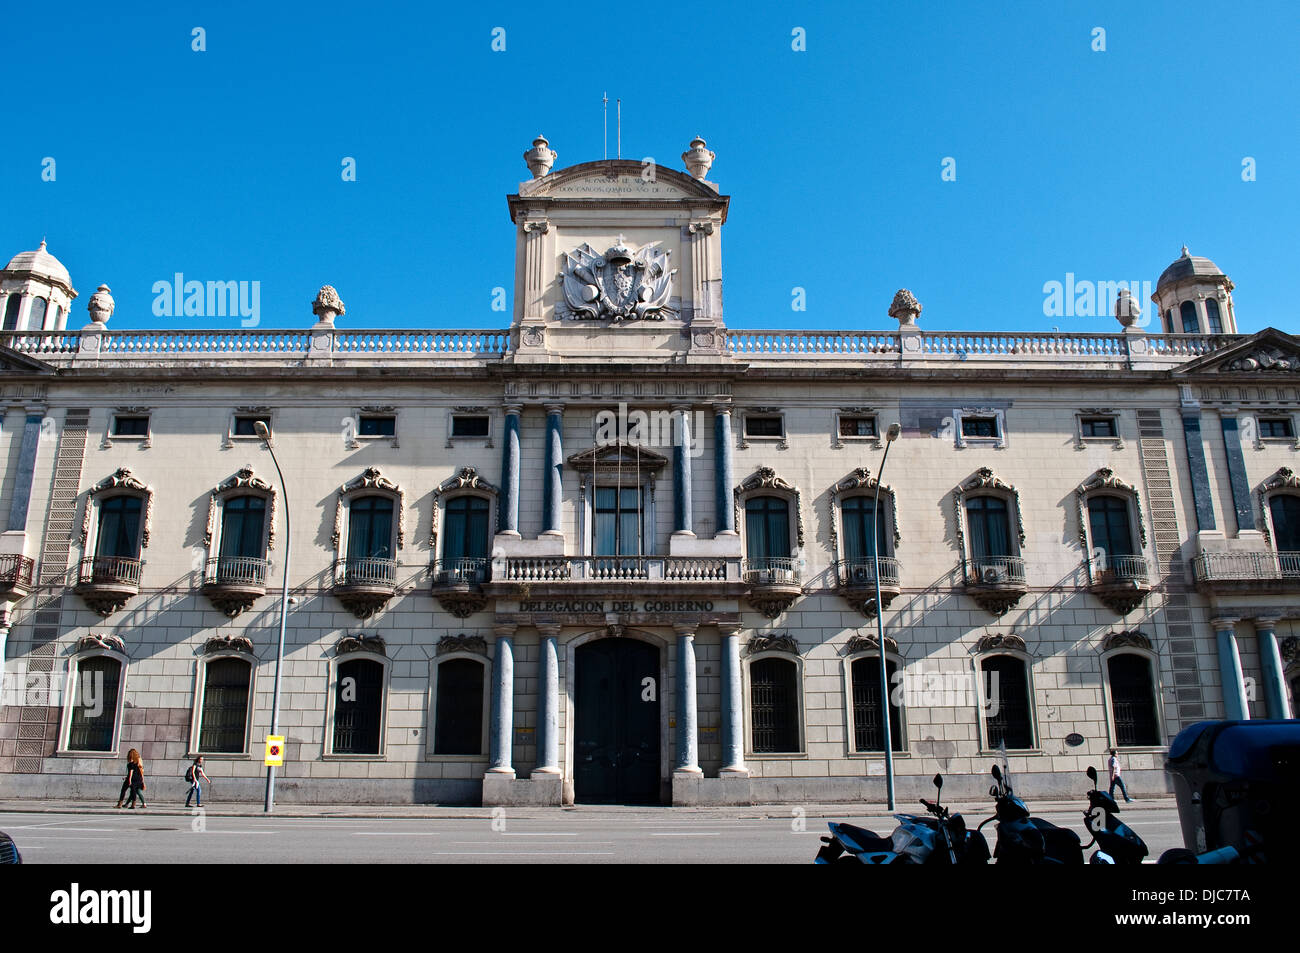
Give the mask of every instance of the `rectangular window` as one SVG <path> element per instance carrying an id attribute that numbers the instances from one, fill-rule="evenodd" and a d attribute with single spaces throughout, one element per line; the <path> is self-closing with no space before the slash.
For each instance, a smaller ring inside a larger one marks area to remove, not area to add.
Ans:
<path id="1" fill-rule="evenodd" d="M 1258 418 L 1259 435 L 1261 439 L 1279 439 L 1284 438 L 1289 439 L 1294 437 L 1294 431 L 1291 419 L 1283 417 L 1284 418 Z"/>
<path id="2" fill-rule="evenodd" d="M 1081 435 L 1085 438 L 1095 437 L 1102 438 L 1113 438 L 1117 435 L 1116 420 L 1112 417 L 1087 417 L 1081 419 Z"/>
<path id="3" fill-rule="evenodd" d="M 745 437 L 783 437 L 783 422 L 781 417 L 776 415 L 767 415 L 761 416 L 745 415 Z"/>
<path id="4" fill-rule="evenodd" d="M 962 437 L 987 438 L 999 438 L 997 419 L 992 417 L 962 416 Z"/>
<path id="5" fill-rule="evenodd" d="M 147 436 L 149 432 L 149 416 L 117 415 L 114 417 L 112 435 L 116 437 L 139 437 Z"/>
<path id="6" fill-rule="evenodd" d="M 462 438 L 471 437 L 484 438 L 489 435 L 490 418 L 485 415 L 455 415 L 452 419 L 452 428 L 451 437 L 456 438 Z"/>
<path id="7" fill-rule="evenodd" d="M 360 419 L 359 435 L 369 437 L 395 437 L 396 417 L 389 415 L 362 415 Z"/>
<path id="8" fill-rule="evenodd" d="M 269 415 L 236 415 L 233 424 L 232 435 L 240 437 L 257 437 L 256 425 L 259 421 L 263 423 L 270 429 L 271 419 Z"/>
<path id="9" fill-rule="evenodd" d="M 250 682 L 252 669 L 249 662 L 236 658 L 223 658 L 208 662 L 205 668 L 205 679 L 200 727 L 199 751 L 215 753 L 242 753 L 245 749 L 246 723 Z"/>
<path id="10" fill-rule="evenodd" d="M 107 657 L 89 657 L 79 661 L 76 667 L 72 692 L 72 709 L 67 750 L 106 752 L 111 751 L 117 713 L 117 701 L 122 665 L 117 660 Z"/>
<path id="11" fill-rule="evenodd" d="M 839 436 L 844 437 L 877 437 L 876 419 L 874 416 L 862 416 L 840 415 L 839 420 Z"/>

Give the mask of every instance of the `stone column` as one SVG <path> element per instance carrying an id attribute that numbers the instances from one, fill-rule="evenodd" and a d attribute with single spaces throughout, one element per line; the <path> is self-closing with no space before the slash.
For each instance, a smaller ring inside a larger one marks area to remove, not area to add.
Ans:
<path id="1" fill-rule="evenodd" d="M 717 535 L 736 535 L 735 519 L 733 496 L 734 479 L 731 407 L 729 403 L 714 404 L 715 420 L 715 522 Z"/>
<path id="2" fill-rule="evenodd" d="M 674 773 L 701 776 L 702 772 L 698 765 L 698 740 L 696 678 L 696 663 L 694 645 L 696 625 L 674 625 L 677 636 L 676 735 L 676 761 Z"/>
<path id="3" fill-rule="evenodd" d="M 513 637 L 516 627 L 513 623 L 495 627 L 496 640 L 491 701 L 490 738 L 490 762 L 489 773 L 515 777 L 515 772 L 512 764 L 513 722 Z"/>
<path id="4" fill-rule="evenodd" d="M 690 450 L 691 435 L 690 430 L 690 406 L 686 404 L 676 404 L 672 406 L 672 414 L 677 420 L 677 439 L 674 445 L 674 533 L 693 536 L 692 473 Z"/>
<path id="5" fill-rule="evenodd" d="M 502 457 L 501 493 L 499 508 L 498 532 L 519 536 L 520 433 L 521 404 L 506 404 Z"/>
<path id="6" fill-rule="evenodd" d="M 1216 618 L 1211 621 L 1215 630 L 1218 647 L 1218 657 L 1226 720 L 1245 720 L 1249 718 L 1249 712 L 1244 685 L 1244 677 L 1234 628 L 1237 618 Z"/>
<path id="7" fill-rule="evenodd" d="M 1260 617 L 1253 620 L 1258 638 L 1267 714 L 1270 719 L 1288 719 L 1292 717 L 1288 704 L 1284 670 L 1274 628 L 1279 621 L 1277 617 Z"/>
<path id="8" fill-rule="evenodd" d="M 537 624 L 540 636 L 537 692 L 538 710 L 537 765 L 532 773 L 534 777 L 541 775 L 557 775 L 561 773 L 559 762 L 559 687 L 558 636 L 561 627 L 557 624 Z"/>
<path id="9" fill-rule="evenodd" d="M 740 660 L 740 625 L 720 625 L 721 647 L 721 719 L 722 765 L 719 776 L 735 776 L 748 777 L 749 773 L 744 761 L 743 724 L 743 699 Z"/>
<path id="10" fill-rule="evenodd" d="M 563 404 L 546 404 L 545 408 L 547 417 L 546 424 L 545 468 L 543 482 L 543 533 L 562 535 L 561 518 L 563 457 L 562 449 Z"/>

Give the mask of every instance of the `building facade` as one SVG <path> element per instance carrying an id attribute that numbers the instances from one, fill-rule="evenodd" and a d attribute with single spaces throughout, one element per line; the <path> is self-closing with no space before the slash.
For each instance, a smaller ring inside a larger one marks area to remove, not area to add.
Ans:
<path id="1" fill-rule="evenodd" d="M 525 153 L 534 176 L 508 198 L 517 241 L 513 321 L 500 331 L 350 329 L 340 295 L 326 286 L 297 330 L 113 331 L 108 286 L 91 296 L 86 327 L 66 330 L 72 280 L 43 244 L 0 271 L 3 484 L 0 488 L 0 633 L 5 669 L 0 725 L 0 796 L 113 797 L 128 748 L 139 748 L 160 798 L 199 752 L 227 798 L 260 799 L 272 712 L 284 571 L 289 591 L 279 702 L 286 752 L 276 797 L 299 802 L 551 804 L 595 802 L 696 804 L 882 800 L 886 710 L 900 798 L 925 793 L 938 770 L 955 796 L 983 796 L 989 765 L 1003 748 L 1025 795 L 1078 793 L 1083 769 L 1118 747 L 1132 791 L 1165 791 L 1165 746 L 1182 727 L 1203 719 L 1291 716 L 1300 684 L 1300 340 L 1274 329 L 1238 334 L 1230 280 L 1210 261 L 1183 253 L 1159 279 L 1152 301 L 1163 329 L 1144 328 L 1135 299 L 1120 292 L 1115 334 L 991 333 L 923 329 L 920 302 L 902 290 L 888 309 L 891 330 L 735 330 L 724 321 L 720 240 L 730 201 L 707 176 L 714 155 L 697 139 L 683 156 L 686 173 L 613 159 L 554 170 L 548 142 Z M 882 705 L 879 611 L 890 702 Z"/>

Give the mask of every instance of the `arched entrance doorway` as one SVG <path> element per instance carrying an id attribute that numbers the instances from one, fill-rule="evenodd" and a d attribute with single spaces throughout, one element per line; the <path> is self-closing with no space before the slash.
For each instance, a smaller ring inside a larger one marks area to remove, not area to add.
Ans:
<path id="1" fill-rule="evenodd" d="M 574 659 L 574 800 L 578 803 L 658 804 L 660 800 L 660 672 L 659 649 L 648 643 L 633 638 L 598 638 L 577 647 Z"/>

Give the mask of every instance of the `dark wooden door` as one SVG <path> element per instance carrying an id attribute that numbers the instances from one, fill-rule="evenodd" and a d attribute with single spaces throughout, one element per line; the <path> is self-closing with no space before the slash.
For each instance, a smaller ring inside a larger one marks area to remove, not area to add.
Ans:
<path id="1" fill-rule="evenodd" d="M 658 804 L 660 793 L 659 696 L 659 652 L 654 646 L 634 639 L 603 638 L 579 647 L 575 659 L 575 801 L 582 803 Z"/>

